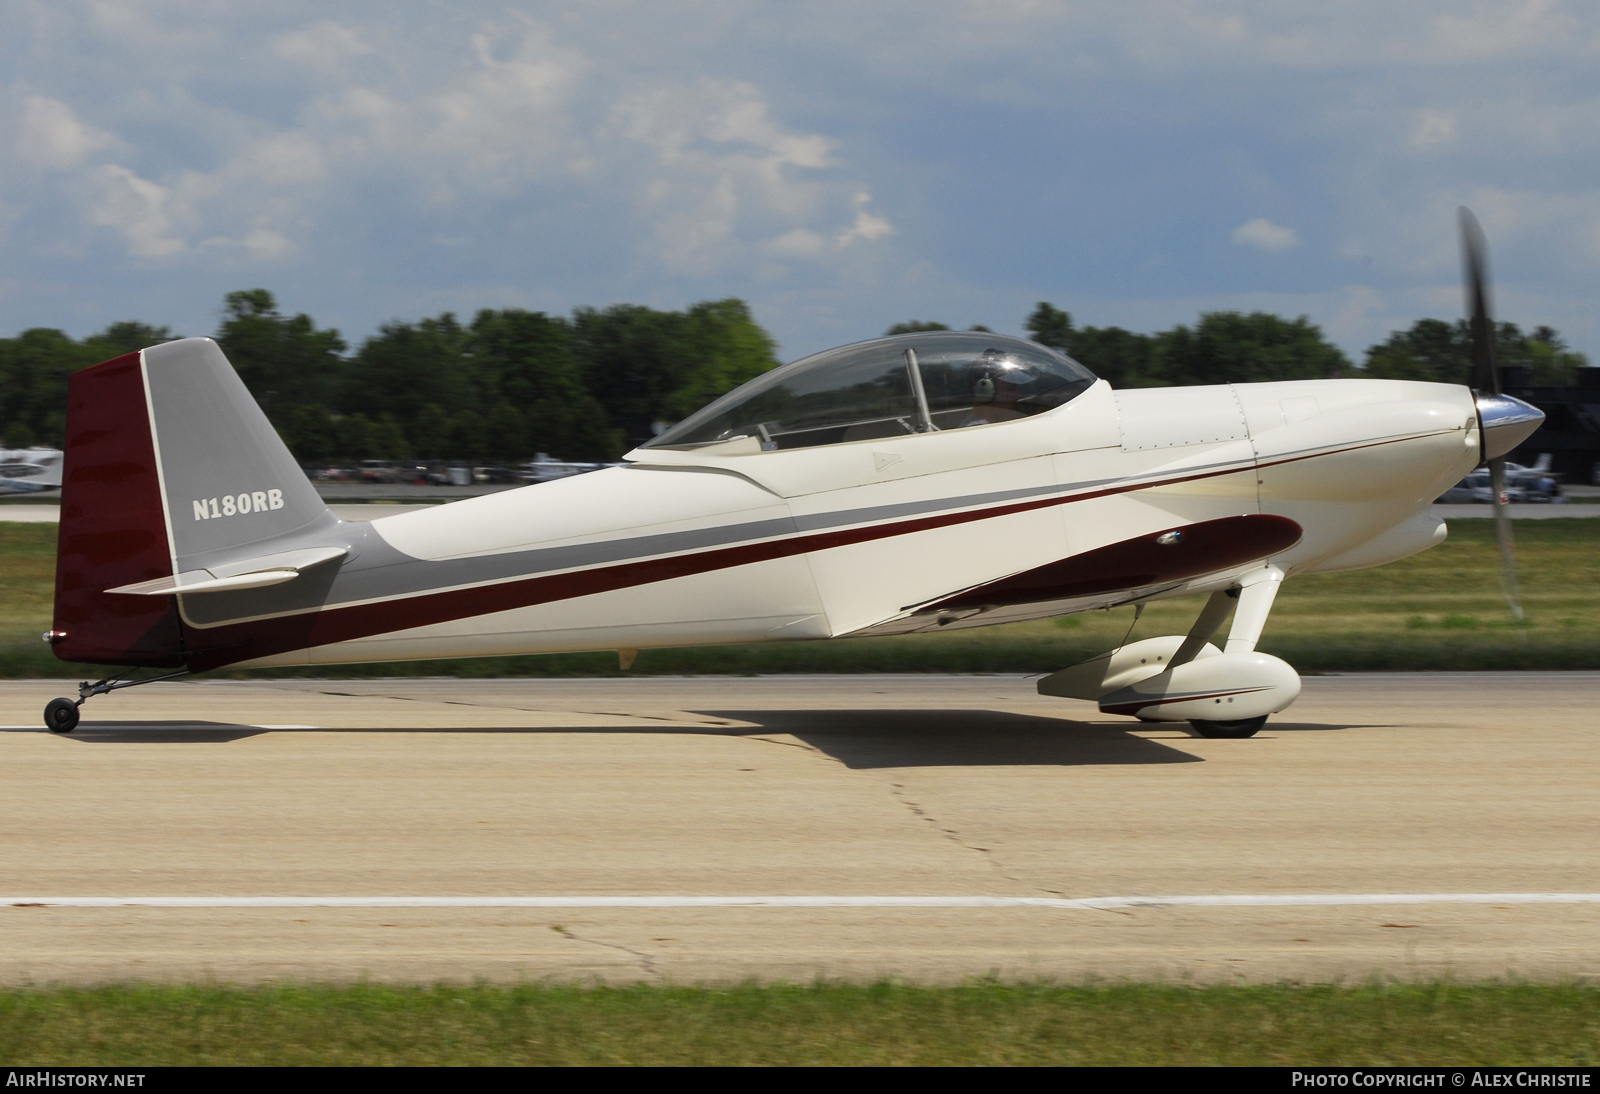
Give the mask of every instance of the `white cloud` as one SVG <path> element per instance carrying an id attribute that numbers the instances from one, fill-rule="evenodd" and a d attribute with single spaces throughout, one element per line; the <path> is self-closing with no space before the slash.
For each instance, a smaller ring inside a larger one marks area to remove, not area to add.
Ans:
<path id="1" fill-rule="evenodd" d="M 571 123 L 572 100 L 592 66 L 582 51 L 556 44 L 546 28 L 525 19 L 488 27 L 434 50 L 451 64 L 373 81 L 344 78 L 305 104 L 297 133 L 320 148 L 320 155 L 347 178 L 380 176 L 420 193 L 427 202 L 440 207 L 486 195 L 502 197 L 520 193 L 532 185 L 569 174 L 572 163 L 581 157 Z"/>
<path id="2" fill-rule="evenodd" d="M 336 70 L 347 58 L 369 54 L 374 51 L 356 31 L 331 20 L 320 20 L 298 30 L 281 35 L 273 40 L 272 45 L 278 56 L 321 70 Z"/>
<path id="3" fill-rule="evenodd" d="M 290 120 L 234 114 L 207 103 L 190 104 L 189 131 L 210 136 L 211 162 L 174 165 L 163 171 L 130 159 L 91 176 L 87 220 L 117 230 L 133 258 L 205 262 L 225 253 L 245 259 L 283 261 L 301 252 L 340 203 L 360 205 L 361 192 L 371 186 L 420 207 L 390 215 L 431 217 L 428 239 L 478 237 L 466 224 L 496 207 L 533 203 L 577 185 L 592 200 L 633 210 L 635 268 L 700 278 L 734 270 L 781 271 L 761 257 L 822 261 L 841 249 L 860 250 L 893 234 L 894 228 L 840 161 L 833 137 L 783 123 L 757 82 L 632 72 L 612 57 L 603 64 L 543 23 L 513 14 L 442 40 L 410 41 L 430 62 L 377 52 L 373 28 L 323 19 L 265 36 L 259 63 L 274 75 L 287 63 L 320 73 Z M 111 138 L 78 135 L 73 148 L 108 147 Z"/>
<path id="4" fill-rule="evenodd" d="M 1431 109 L 1424 109 L 1419 113 L 1412 139 L 1414 145 L 1422 147 L 1453 143 L 1456 137 L 1456 116 L 1450 112 Z"/>
<path id="5" fill-rule="evenodd" d="M 765 245 L 765 249 L 775 256 L 793 258 L 816 258 L 828 249 L 828 239 L 821 234 L 806 228 L 797 228 L 770 240 Z"/>
<path id="6" fill-rule="evenodd" d="M 111 134 L 81 122 L 67 104 L 59 100 L 31 94 L 23 99 L 21 125 L 16 150 L 26 160 L 34 164 L 61 171 L 76 167 L 93 153 L 114 145 L 118 142 Z"/>
<path id="7" fill-rule="evenodd" d="M 1231 0 L 1226 4 L 1202 4 L 1187 0 L 1155 0 L 1147 4 L 1017 4 L 1008 6 L 975 0 L 956 7 L 992 28 L 974 36 L 978 46 L 1023 48 L 1039 39 L 1076 42 L 1100 40 L 1124 52 L 1128 59 L 1152 68 L 1192 70 L 1246 64 L 1317 70 L 1378 63 L 1456 67 L 1495 59 L 1598 55 L 1600 48 L 1580 0 L 1488 0 L 1470 5 L 1441 0 L 1425 0 L 1399 5 L 1380 0 L 1351 0 L 1338 4 L 1283 3 L 1279 0 Z M 948 27 L 953 20 L 933 17 L 927 23 Z M 1009 19 L 995 18 L 996 10 L 1012 12 Z"/>
<path id="8" fill-rule="evenodd" d="M 693 85 L 659 87 L 625 97 L 613 110 L 612 130 L 653 150 L 653 161 L 636 183 L 636 204 L 655 235 L 650 257 L 673 270 L 704 274 L 719 266 L 743 261 L 748 237 L 759 237 L 776 225 L 789 228 L 760 245 L 764 252 L 790 258 L 816 257 L 825 253 L 822 230 L 843 196 L 838 183 L 817 174 L 838 166 L 832 152 L 832 142 L 822 134 L 794 132 L 773 119 L 762 90 L 749 82 L 703 80 Z M 863 190 L 852 197 L 853 221 L 832 231 L 837 245 L 882 238 L 892 230 L 887 221 L 862 208 L 869 199 Z"/>
<path id="9" fill-rule="evenodd" d="M 323 148 L 313 136 L 302 132 L 268 134 L 246 145 L 233 156 L 216 175 L 220 184 L 249 184 L 269 190 L 319 180 L 326 174 L 326 156 Z"/>
<path id="10" fill-rule="evenodd" d="M 855 219 L 851 225 L 839 234 L 837 241 L 840 246 L 846 246 L 858 240 L 872 241 L 884 238 L 894 233 L 894 228 L 891 222 L 885 218 L 868 212 L 866 207 L 871 201 L 871 195 L 865 191 L 859 191 L 853 200 L 856 211 Z"/>
<path id="11" fill-rule="evenodd" d="M 94 224 L 112 227 L 122 235 L 131 254 L 142 259 L 167 258 L 185 249 L 185 241 L 175 231 L 169 211 L 170 189 L 137 176 L 122 166 L 108 165 L 96 170 L 95 179 L 99 184 L 99 197 L 91 212 Z"/>
<path id="12" fill-rule="evenodd" d="M 1301 241 L 1298 235 L 1293 229 L 1275 224 L 1266 218 L 1256 218 L 1236 228 L 1231 237 L 1234 243 L 1253 247 L 1260 250 L 1272 252 L 1287 250 L 1299 245 Z"/>
<path id="13" fill-rule="evenodd" d="M 293 203 L 274 198 L 273 193 L 283 185 L 317 175 L 315 159 L 308 160 L 303 142 L 287 137 L 270 138 L 246 147 L 241 155 L 214 173 L 180 172 L 166 185 L 144 178 L 125 166 L 107 163 L 90 172 L 82 189 L 88 200 L 87 218 L 94 226 L 111 228 L 122 238 L 129 254 L 138 260 L 171 262 L 216 256 L 230 262 L 276 263 L 295 256 L 298 247 L 271 222 L 294 220 Z"/>
<path id="14" fill-rule="evenodd" d="M 262 36 L 256 53 L 235 51 L 233 67 L 194 54 L 195 38 L 186 40 L 185 72 L 146 77 L 145 88 L 176 102 L 159 118 L 147 103 L 134 101 L 132 118 L 183 129 L 192 148 L 164 165 L 145 139 L 131 144 L 79 121 L 64 101 L 36 96 L 27 98 L 17 145 L 31 160 L 60 170 L 87 169 L 93 154 L 117 149 L 119 162 L 87 170 L 76 189 L 86 224 L 114 229 L 133 259 L 209 263 L 224 254 L 247 260 L 283 261 L 300 252 L 341 205 L 360 207 L 362 192 L 373 185 L 435 220 L 425 238 L 463 236 L 463 225 L 498 205 L 527 203 L 574 186 L 606 204 L 634 210 L 636 267 L 701 277 L 755 266 L 763 256 L 819 260 L 838 248 L 882 240 L 894 230 L 882 214 L 869 208 L 861 181 L 842 176 L 833 138 L 783 123 L 758 83 L 705 77 L 688 82 L 672 72 L 630 72 L 613 58 L 603 64 L 545 24 L 513 13 L 445 36 L 410 36 L 397 56 L 372 47 L 382 32 L 365 23 L 318 19 Z M 243 82 L 282 79 L 288 65 L 291 82 L 307 67 L 319 73 L 291 113 L 244 112 L 187 95 L 194 76 Z M 161 15 L 112 3 L 100 12 L 102 26 L 158 50 Z"/>

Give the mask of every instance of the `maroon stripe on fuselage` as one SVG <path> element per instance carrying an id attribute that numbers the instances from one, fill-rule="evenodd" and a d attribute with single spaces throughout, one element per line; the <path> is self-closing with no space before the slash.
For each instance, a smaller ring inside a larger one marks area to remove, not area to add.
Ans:
<path id="1" fill-rule="evenodd" d="M 1136 491 L 1256 471 L 1258 465 L 1252 464 L 1047 498 L 729 547 L 462 589 L 423 592 L 374 603 L 330 607 L 297 615 L 203 628 L 185 628 L 191 669 L 203 671 L 250 659 L 627 588 L 781 558 Z M 1259 464 L 1266 467 L 1413 439 L 1398 438 Z"/>
<path id="2" fill-rule="evenodd" d="M 703 573 L 1062 504 L 1065 499 L 1047 498 L 976 511 L 941 514 L 899 522 L 817 533 L 655 559 L 461 589 L 427 593 L 376 603 L 329 608 L 312 613 L 204 629 L 187 628 L 191 651 L 189 665 L 197 671 L 282 652 L 643 585 Z"/>
<path id="3" fill-rule="evenodd" d="M 1133 715 L 1148 707 L 1250 694 L 1271 690 L 1270 686 L 1254 687 L 1215 692 L 1188 694 L 1167 697 L 1153 696 L 1147 699 L 1117 703 L 1107 706 L 1102 705 L 1100 709 L 1103 713 Z"/>

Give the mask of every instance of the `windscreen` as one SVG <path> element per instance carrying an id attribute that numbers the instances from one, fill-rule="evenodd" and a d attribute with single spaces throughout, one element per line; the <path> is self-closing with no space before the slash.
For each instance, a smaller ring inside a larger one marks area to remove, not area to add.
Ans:
<path id="1" fill-rule="evenodd" d="M 1092 374 L 1071 359 L 1037 344 L 981 332 L 924 332 L 854 344 L 804 358 L 750 381 L 652 440 L 647 446 L 689 448 L 753 437 L 764 451 L 806 447 L 1000 423 L 1036 414 L 1064 404 L 1096 382 Z"/>

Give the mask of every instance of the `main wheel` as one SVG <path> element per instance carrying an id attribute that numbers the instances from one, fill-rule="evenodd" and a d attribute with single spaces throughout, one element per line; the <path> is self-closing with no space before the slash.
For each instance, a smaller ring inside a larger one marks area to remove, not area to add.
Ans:
<path id="1" fill-rule="evenodd" d="M 1191 719 L 1190 724 L 1200 736 L 1208 738 L 1241 739 L 1252 737 L 1265 725 L 1268 716 L 1264 715 L 1256 718 L 1228 721 L 1215 721 Z"/>
<path id="2" fill-rule="evenodd" d="M 45 708 L 44 717 L 46 728 L 53 732 L 62 733 L 70 733 L 78 726 L 80 714 L 78 705 L 72 700 L 65 698 L 58 698 L 51 701 Z"/>

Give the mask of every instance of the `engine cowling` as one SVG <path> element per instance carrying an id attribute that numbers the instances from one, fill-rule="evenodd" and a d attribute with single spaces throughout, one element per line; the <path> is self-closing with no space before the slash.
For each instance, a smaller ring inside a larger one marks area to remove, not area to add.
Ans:
<path id="1" fill-rule="evenodd" d="M 1257 652 L 1226 653 L 1200 658 L 1163 671 L 1101 695 L 1098 706 L 1103 713 L 1127 715 L 1155 721 L 1235 721 L 1260 717 L 1286 709 L 1299 695 L 1302 681 L 1292 667 L 1277 657 Z"/>

